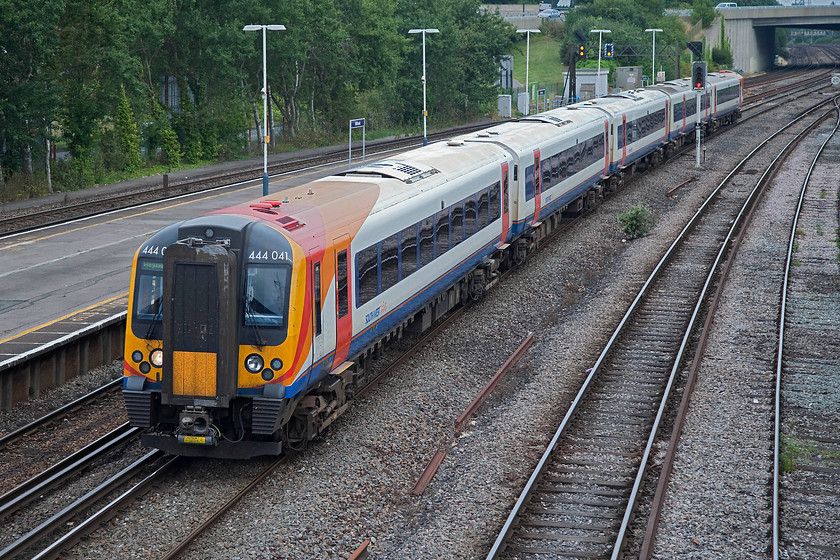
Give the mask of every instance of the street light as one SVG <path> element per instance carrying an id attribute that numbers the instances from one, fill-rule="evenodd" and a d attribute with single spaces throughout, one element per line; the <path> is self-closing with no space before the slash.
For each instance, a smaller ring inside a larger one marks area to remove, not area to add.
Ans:
<path id="1" fill-rule="evenodd" d="M 596 96 L 597 94 L 597 84 L 600 79 L 600 75 L 602 48 L 602 33 L 611 33 L 611 31 L 606 29 L 596 29 L 589 32 L 594 33 L 598 32 L 599 36 L 598 61 L 598 70 L 596 76 Z"/>
<path id="2" fill-rule="evenodd" d="M 529 74 L 529 63 L 530 41 L 530 33 L 540 33 L 540 30 L 536 29 L 517 29 L 517 33 L 526 33 L 526 82 L 525 84 L 526 92 L 528 95 L 528 103 L 530 107 Z"/>
<path id="3" fill-rule="evenodd" d="M 423 85 L 423 146 L 427 145 L 427 135 L 426 120 L 427 116 L 426 103 L 426 67 L 425 44 L 425 37 L 426 33 L 432 34 L 435 33 L 439 33 L 439 30 L 435 28 L 428 28 L 424 29 L 410 29 L 407 33 L 412 34 L 422 33 L 422 76 L 421 80 Z"/>
<path id="4" fill-rule="evenodd" d="M 266 30 L 273 30 L 282 31 L 286 30 L 285 25 L 245 25 L 242 31 L 255 31 L 262 30 L 263 75 L 263 87 L 262 92 L 264 103 L 264 110 L 263 114 L 264 126 L 264 162 L 263 185 L 263 197 L 268 195 L 267 151 L 269 139 L 268 129 L 267 92 L 266 50 Z"/>
<path id="5" fill-rule="evenodd" d="M 656 76 L 655 59 L 655 42 L 656 32 L 661 32 L 664 30 L 656 28 L 657 29 L 646 29 L 645 32 L 653 32 L 652 61 L 652 75 L 651 73 L 652 78 L 651 83 L 654 84 L 656 83 L 655 76 Z"/>

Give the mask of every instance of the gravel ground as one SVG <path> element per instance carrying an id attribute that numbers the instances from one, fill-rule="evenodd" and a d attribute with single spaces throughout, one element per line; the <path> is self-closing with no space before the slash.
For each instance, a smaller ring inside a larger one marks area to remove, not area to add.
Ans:
<path id="1" fill-rule="evenodd" d="M 581 382 L 644 279 L 665 248 L 734 161 L 747 153 L 772 127 L 759 118 L 709 140 L 704 170 L 695 170 L 693 154 L 636 179 L 494 289 L 478 304 L 333 425 L 329 434 L 295 456 L 198 540 L 182 558 L 344 559 L 368 537 L 373 559 L 484 558 L 522 487 Z M 730 547 L 726 558 L 762 554 L 766 526 L 768 411 L 762 389 L 768 378 L 767 364 L 748 353 L 728 351 L 728 343 L 773 320 L 755 304 L 772 297 L 749 282 L 773 281 L 759 263 L 775 255 L 776 241 L 758 236 L 750 240 L 753 265 L 736 274 L 740 289 L 733 289 L 726 305 L 740 306 L 742 312 L 723 318 L 714 340 L 717 358 L 710 361 L 695 397 L 698 412 L 731 401 L 729 439 L 721 440 L 715 432 L 699 429 L 708 422 L 701 414 L 690 419 L 691 432 L 680 447 L 708 461 L 699 471 L 677 459 L 677 478 L 669 495 L 687 497 L 668 503 L 689 504 L 688 497 L 704 497 L 693 509 L 666 513 L 658 557 L 706 557 L 710 542 Z M 215 504 L 226 498 L 264 462 L 195 461 L 169 484 L 147 495 L 140 505 L 115 518 L 76 551 L 83 558 L 155 558 Z M 454 420 L 531 330 L 537 340 L 460 437 L 453 436 Z M 616 217 L 640 201 L 655 213 L 656 227 L 649 236 L 626 243 Z M 438 447 L 449 453 L 422 498 L 410 496 L 411 488 Z M 764 465 L 757 475 L 745 464 L 737 483 L 722 465 L 730 452 L 744 446 L 740 457 Z M 770 209 L 759 219 L 775 225 L 786 211 Z M 683 530 L 680 517 L 703 526 L 702 534 Z M 692 177 L 694 181 L 666 197 L 665 191 Z M 766 442 L 743 445 L 739 437 Z M 744 495 L 750 495 L 749 511 L 745 512 Z M 776 110 L 779 118 L 795 109 Z M 704 549 L 691 542 L 699 535 Z"/>

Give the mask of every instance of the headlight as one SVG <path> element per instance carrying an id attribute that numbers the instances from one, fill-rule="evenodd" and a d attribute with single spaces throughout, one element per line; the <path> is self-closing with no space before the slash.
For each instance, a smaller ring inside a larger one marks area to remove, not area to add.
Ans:
<path id="1" fill-rule="evenodd" d="M 258 354 L 250 354 L 246 359 L 244 363 L 246 370 L 252 373 L 259 373 L 263 369 L 264 363 L 263 358 Z"/>
<path id="2" fill-rule="evenodd" d="M 150 357 L 150 361 L 154 366 L 158 368 L 162 367 L 163 361 L 163 353 L 162 349 L 156 349 L 151 352 Z"/>

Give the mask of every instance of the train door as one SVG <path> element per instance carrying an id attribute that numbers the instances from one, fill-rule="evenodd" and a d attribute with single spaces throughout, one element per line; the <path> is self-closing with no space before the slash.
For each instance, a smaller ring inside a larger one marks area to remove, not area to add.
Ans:
<path id="1" fill-rule="evenodd" d="M 622 152 L 621 167 L 623 168 L 625 164 L 627 152 L 627 119 L 626 114 L 622 114 L 622 122 L 621 131 L 619 135 L 620 137 L 619 139 L 622 143 Z"/>
<path id="2" fill-rule="evenodd" d="M 324 301 L 323 301 L 322 268 L 322 259 L 324 255 L 323 251 L 316 247 L 310 251 L 309 266 L 312 309 L 311 332 L 312 330 L 312 343 L 311 347 L 313 368 L 323 359 L 326 353 L 324 348 L 325 344 L 325 329 L 333 324 L 328 320 L 329 326 L 324 325 L 323 318 Z"/>
<path id="3" fill-rule="evenodd" d="M 609 121 L 604 121 L 604 157 L 605 163 L 604 174 L 601 179 L 607 179 L 609 175 L 610 160 L 609 125 Z"/>
<path id="4" fill-rule="evenodd" d="M 163 404 L 191 404 L 194 397 L 213 399 L 214 405 L 225 407 L 237 390 L 237 305 L 238 301 L 237 262 L 235 254 L 222 245 L 194 245 L 177 242 L 168 248 L 164 257 L 164 287 L 163 338 L 164 342 L 163 391 Z"/>
<path id="5" fill-rule="evenodd" d="M 688 109 L 686 96 L 683 92 L 683 122 L 682 127 L 683 131 L 685 130 L 686 126 Z"/>
<path id="6" fill-rule="evenodd" d="M 541 172 L 541 167 L 540 150 L 535 148 L 534 153 L 534 182 L 535 202 L 535 206 L 533 222 L 539 221 L 541 206 L 542 177 Z"/>
<path id="7" fill-rule="evenodd" d="M 713 88 L 713 110 L 711 114 L 716 115 L 718 111 L 717 104 L 717 88 L 716 84 Z"/>
<path id="8" fill-rule="evenodd" d="M 502 206 L 501 207 L 502 229 L 500 241 L 500 245 L 505 243 L 508 236 L 509 228 L 510 209 L 509 194 L 509 166 L 508 162 L 502 162 L 501 167 L 502 178 L 501 185 L 501 194 L 500 192 Z"/>
<path id="9" fill-rule="evenodd" d="M 343 235 L 342 237 L 335 239 L 333 244 L 335 248 L 335 266 L 334 285 L 336 297 L 336 312 L 335 316 L 336 342 L 334 363 L 339 364 L 344 362 L 347 358 L 352 337 L 352 313 L 350 313 L 351 298 L 350 265 L 351 260 L 350 251 L 350 239 L 348 235 Z"/>
<path id="10" fill-rule="evenodd" d="M 670 137 L 671 123 L 670 112 L 670 108 L 671 102 L 668 98 L 665 105 L 666 116 L 665 121 L 665 141 L 667 142 Z"/>

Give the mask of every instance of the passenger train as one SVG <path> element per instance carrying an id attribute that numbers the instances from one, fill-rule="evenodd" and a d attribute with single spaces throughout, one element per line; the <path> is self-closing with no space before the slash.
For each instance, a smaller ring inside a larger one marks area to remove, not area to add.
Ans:
<path id="1" fill-rule="evenodd" d="M 580 212 L 620 186 L 638 165 L 653 166 L 692 138 L 697 121 L 708 131 L 739 118 L 743 80 L 734 72 L 708 73 L 706 93 L 697 94 L 687 78 L 590 100 L 439 142 L 281 192 L 274 200 L 261 199 L 173 224 L 150 237 L 136 252 L 133 262 L 126 335 L 123 393 L 131 426 L 153 428 L 141 437 L 144 444 L 178 455 L 237 458 L 279 454 L 284 448 L 299 448 L 320 433 L 351 405 L 355 388 L 369 358 L 389 339 L 424 330 L 454 306 L 481 297 L 505 269 L 521 262 L 560 222 L 561 216 Z"/>

